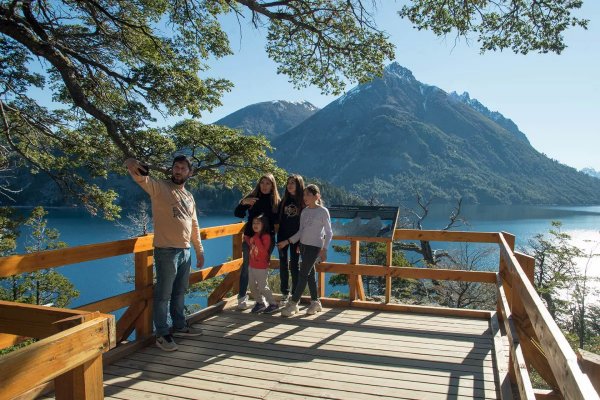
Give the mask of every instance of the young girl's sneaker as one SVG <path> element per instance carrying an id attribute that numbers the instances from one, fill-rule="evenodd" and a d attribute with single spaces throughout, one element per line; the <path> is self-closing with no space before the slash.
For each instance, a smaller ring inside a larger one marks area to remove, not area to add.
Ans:
<path id="1" fill-rule="evenodd" d="M 236 308 L 239 310 L 245 310 L 249 308 L 250 308 L 248 298 L 248 296 L 238 297 L 238 303 Z"/>
<path id="2" fill-rule="evenodd" d="M 291 300 L 290 300 L 281 311 L 281 315 L 284 317 L 289 317 L 299 312 L 299 310 L 298 303 Z"/>
<path id="3" fill-rule="evenodd" d="M 284 307 L 287 303 L 290 298 L 290 296 L 288 295 L 283 295 L 279 303 L 280 307 Z"/>
<path id="4" fill-rule="evenodd" d="M 309 315 L 313 315 L 317 313 L 318 312 L 322 311 L 322 306 L 319 300 L 312 300 L 310 304 L 306 311 L 306 314 Z"/>
<path id="5" fill-rule="evenodd" d="M 271 314 L 279 309 L 279 305 L 275 304 L 269 304 L 269 306 L 262 312 L 266 314 Z"/>
<path id="6" fill-rule="evenodd" d="M 253 308 L 252 307 L 251 313 L 259 313 L 266 309 L 266 306 L 261 302 L 256 302 L 256 303 Z"/>

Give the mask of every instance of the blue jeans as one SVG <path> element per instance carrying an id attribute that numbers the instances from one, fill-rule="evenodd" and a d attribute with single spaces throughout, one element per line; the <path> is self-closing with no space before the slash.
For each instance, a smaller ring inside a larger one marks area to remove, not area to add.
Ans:
<path id="1" fill-rule="evenodd" d="M 186 290 L 188 289 L 191 264 L 191 254 L 190 249 L 166 248 L 154 248 L 154 256 L 157 282 L 154 289 L 153 320 L 157 336 L 163 336 L 169 334 L 169 326 L 167 320 L 167 312 L 169 308 L 174 328 L 180 329 L 185 326 L 184 303 Z"/>

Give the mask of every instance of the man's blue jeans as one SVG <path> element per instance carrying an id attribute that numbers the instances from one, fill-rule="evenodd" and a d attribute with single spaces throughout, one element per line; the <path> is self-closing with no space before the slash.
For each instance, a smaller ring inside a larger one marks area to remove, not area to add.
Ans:
<path id="1" fill-rule="evenodd" d="M 169 308 L 174 329 L 182 329 L 185 325 L 184 305 L 185 297 L 185 293 L 189 285 L 189 277 L 191 266 L 191 254 L 190 249 L 166 248 L 154 248 L 154 261 L 157 280 L 154 291 L 153 318 L 157 336 L 163 336 L 169 334 L 169 326 L 167 320 L 167 312 Z"/>

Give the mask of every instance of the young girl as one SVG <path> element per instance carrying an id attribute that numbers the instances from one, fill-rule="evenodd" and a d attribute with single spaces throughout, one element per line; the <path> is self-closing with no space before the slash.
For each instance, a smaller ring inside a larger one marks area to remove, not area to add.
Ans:
<path id="1" fill-rule="evenodd" d="M 253 313 L 258 313 L 262 311 L 266 313 L 271 313 L 278 309 L 278 307 L 268 286 L 267 280 L 270 255 L 272 249 L 271 245 L 272 241 L 269 232 L 269 224 L 266 215 L 262 214 L 252 219 L 252 229 L 255 234 L 251 237 L 245 236 L 244 240 L 247 244 L 249 248 L 249 280 L 251 293 L 256 302 L 251 311 Z M 269 305 L 265 304 L 265 298 Z"/>
<path id="2" fill-rule="evenodd" d="M 268 223 L 268 232 L 271 237 L 271 245 L 269 255 L 272 250 L 274 242 L 274 233 L 273 229 L 274 225 L 276 212 L 280 201 L 275 179 L 272 174 L 268 173 L 261 177 L 253 191 L 242 199 L 235 209 L 234 214 L 236 217 L 243 218 L 247 215 L 248 219 L 244 229 L 244 236 L 251 237 L 254 235 L 252 227 L 252 222 L 255 217 L 264 214 Z M 243 262 L 241 268 L 238 299 L 238 309 L 246 309 L 249 307 L 247 294 L 248 284 L 249 247 L 245 239 L 242 244 Z"/>
<path id="3" fill-rule="evenodd" d="M 280 203 L 278 214 L 279 229 L 277 235 L 277 242 L 284 242 L 299 230 L 301 210 L 304 206 L 303 198 L 304 184 L 303 178 L 299 175 L 293 174 L 288 177 L 286 187 L 282 201 Z M 287 244 L 279 249 L 281 292 L 283 296 L 281 303 L 282 306 L 286 304 L 290 294 L 293 293 L 297 284 L 299 269 L 298 264 L 299 256 L 298 243 L 287 245 Z M 289 279 L 290 271 L 292 284 L 290 291 L 289 284 Z M 289 250 L 289 260 L 288 257 L 288 248 Z"/>
<path id="4" fill-rule="evenodd" d="M 311 303 L 305 314 L 311 315 L 322 310 L 321 304 L 317 295 L 315 264 L 318 256 L 322 262 L 327 260 L 327 248 L 332 238 L 332 230 L 329 212 L 322 204 L 320 190 L 316 185 L 311 184 L 304 189 L 304 202 L 306 206 L 303 210 L 300 219 L 300 226 L 299 231 L 287 240 L 277 244 L 280 249 L 292 243 L 300 242 L 301 265 L 298 282 L 291 298 L 282 310 L 281 315 L 285 317 L 291 316 L 299 311 L 298 303 L 305 288 L 308 283 L 311 299 Z"/>

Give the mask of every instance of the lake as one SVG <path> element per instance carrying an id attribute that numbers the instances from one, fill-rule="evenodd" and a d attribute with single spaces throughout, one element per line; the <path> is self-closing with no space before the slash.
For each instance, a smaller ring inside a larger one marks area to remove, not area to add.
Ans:
<path id="1" fill-rule="evenodd" d="M 563 230 L 571 235 L 578 246 L 587 248 L 600 242 L 600 206 L 572 207 L 529 206 L 463 206 L 462 214 L 468 221 L 469 225 L 460 227 L 455 230 L 486 231 L 504 231 L 516 235 L 517 247 L 525 246 L 528 240 L 536 234 L 548 232 L 552 220 L 560 220 L 563 224 Z M 133 256 L 121 256 L 96 261 L 62 267 L 58 270 L 68 277 L 81 292 L 80 297 L 73 301 L 71 306 L 75 307 L 132 290 L 133 286 L 123 280 L 126 274 L 133 271 Z M 112 222 L 89 216 L 84 211 L 75 209 L 49 209 L 48 227 L 58 229 L 61 233 L 61 239 L 72 246 L 125 239 L 129 236 L 126 231 Z M 231 251 L 231 237 L 205 240 L 206 267 L 225 262 Z M 436 205 L 431 208 L 429 215 L 423 224 L 424 229 L 440 229 L 448 223 L 448 217 L 451 206 Z M 232 215 L 217 214 L 200 216 L 200 223 L 202 227 L 214 226 L 240 222 Z M 347 256 L 330 251 L 330 260 L 340 262 L 347 260 Z M 600 268 L 598 260 L 593 260 L 590 268 L 592 275 L 598 276 Z M 206 305 L 206 299 L 187 299 L 187 303 L 198 303 L 202 306 Z M 341 289 L 327 285 L 326 294 Z M 19 242 L 22 250 L 26 234 L 25 230 Z M 434 248 L 445 248 L 450 245 L 435 243 Z"/>

